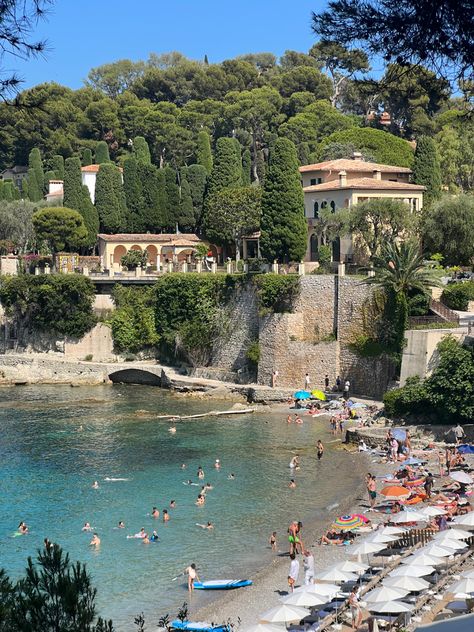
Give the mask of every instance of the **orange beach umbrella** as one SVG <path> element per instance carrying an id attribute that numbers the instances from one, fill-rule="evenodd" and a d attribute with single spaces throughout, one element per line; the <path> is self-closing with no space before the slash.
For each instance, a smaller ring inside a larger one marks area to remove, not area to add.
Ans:
<path id="1" fill-rule="evenodd" d="M 388 500 L 401 500 L 405 499 L 409 497 L 411 492 L 403 486 L 391 485 L 382 489 L 380 493 L 382 495 Z"/>

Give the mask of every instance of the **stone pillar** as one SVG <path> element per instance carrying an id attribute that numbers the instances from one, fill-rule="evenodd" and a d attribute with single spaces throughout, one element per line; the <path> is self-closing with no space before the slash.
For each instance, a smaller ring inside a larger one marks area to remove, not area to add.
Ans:
<path id="1" fill-rule="evenodd" d="M 188 265 L 187 261 L 184 261 L 182 265 L 182 271 L 183 273 L 187 273 L 188 271 Z"/>
<path id="2" fill-rule="evenodd" d="M 161 255 L 159 254 L 157 254 L 156 262 L 156 266 L 157 272 L 160 272 L 161 268 Z"/>
<path id="3" fill-rule="evenodd" d="M 373 270 L 368 270 L 367 275 L 369 277 L 374 277 L 375 275 L 375 271 Z"/>
<path id="4" fill-rule="evenodd" d="M 232 274 L 232 260 L 229 258 L 226 263 L 226 270 L 227 274 Z"/>
<path id="5" fill-rule="evenodd" d="M 174 266 L 173 261 L 169 261 L 167 266 L 168 270 L 167 268 L 168 273 L 173 273 L 174 270 Z"/>
<path id="6" fill-rule="evenodd" d="M 39 266 L 35 266 L 35 275 L 40 275 L 40 270 Z"/>
<path id="7" fill-rule="evenodd" d="M 279 274 L 279 265 L 277 261 L 278 260 L 274 260 L 272 264 L 272 273 L 277 274 Z"/>
<path id="8" fill-rule="evenodd" d="M 46 263 L 45 266 L 44 274 L 50 274 L 50 268 L 49 264 Z"/>
<path id="9" fill-rule="evenodd" d="M 89 276 L 89 268 L 86 266 L 84 266 L 83 269 L 83 275 L 85 276 Z"/>
<path id="10" fill-rule="evenodd" d="M 114 277 L 115 270 L 114 269 L 114 265 L 112 265 L 109 267 L 108 274 L 109 272 L 109 277 Z"/>
<path id="11" fill-rule="evenodd" d="M 340 277 L 345 276 L 345 263 L 341 262 L 339 262 L 338 265 L 338 276 Z"/>
<path id="12" fill-rule="evenodd" d="M 196 271 L 197 273 L 201 273 L 202 271 L 202 260 L 200 259 L 198 259 L 196 263 Z"/>
<path id="13" fill-rule="evenodd" d="M 217 264 L 216 262 L 212 262 L 211 265 L 211 273 L 213 273 L 213 274 L 217 273 Z"/>
<path id="14" fill-rule="evenodd" d="M 135 275 L 138 279 L 139 278 L 142 276 L 142 269 L 141 265 L 137 265 L 136 269 L 135 270 Z"/>
<path id="15" fill-rule="evenodd" d="M 300 276 L 304 276 L 305 274 L 305 266 L 304 262 L 300 262 L 298 265 L 298 275 Z"/>
<path id="16" fill-rule="evenodd" d="M 249 269 L 248 263 L 246 262 L 244 262 L 243 267 L 243 271 L 246 275 L 248 273 Z"/>

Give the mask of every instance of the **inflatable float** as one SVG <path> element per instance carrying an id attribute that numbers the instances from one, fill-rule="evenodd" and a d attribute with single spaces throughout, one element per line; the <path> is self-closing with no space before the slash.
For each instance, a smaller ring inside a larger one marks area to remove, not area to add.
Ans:
<path id="1" fill-rule="evenodd" d="M 238 588 L 247 586 L 252 585 L 252 581 L 247 579 L 243 580 L 242 579 L 236 580 L 222 579 L 224 580 L 213 580 L 202 582 L 194 582 L 194 588 L 198 590 L 225 590 Z"/>

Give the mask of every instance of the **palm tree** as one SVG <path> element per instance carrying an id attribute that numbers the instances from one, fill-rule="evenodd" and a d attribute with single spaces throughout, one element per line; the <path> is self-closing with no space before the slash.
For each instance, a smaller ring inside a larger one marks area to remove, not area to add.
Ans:
<path id="1" fill-rule="evenodd" d="M 370 285 L 375 285 L 382 289 L 386 297 L 384 312 L 384 318 L 389 326 L 389 333 L 386 342 L 396 354 L 401 354 L 404 344 L 404 333 L 408 324 L 408 295 L 411 290 L 417 290 L 426 295 L 430 294 L 430 287 L 440 284 L 433 271 L 425 266 L 417 243 L 412 241 L 398 243 L 394 241 L 384 244 L 380 254 L 373 257 L 374 276 L 367 278 L 364 282 Z"/>

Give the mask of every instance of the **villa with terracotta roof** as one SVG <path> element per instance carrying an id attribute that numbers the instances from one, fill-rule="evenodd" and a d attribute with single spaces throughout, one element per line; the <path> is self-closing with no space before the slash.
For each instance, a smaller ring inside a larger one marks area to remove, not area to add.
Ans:
<path id="1" fill-rule="evenodd" d="M 300 167 L 305 201 L 305 213 L 308 223 L 308 245 L 306 261 L 317 261 L 321 239 L 316 230 L 320 211 L 327 208 L 335 213 L 340 208 L 347 208 L 367 200 L 388 198 L 401 201 L 409 205 L 413 212 L 419 212 L 423 206 L 423 194 L 425 187 L 411 183 L 410 178 L 412 171 L 408 168 L 363 161 L 360 153 L 354 153 L 353 159 L 337 159 Z M 351 262 L 353 258 L 353 248 L 352 237 L 334 240 L 332 247 L 333 260 Z"/>
<path id="2" fill-rule="evenodd" d="M 82 184 L 87 186 L 92 202 L 95 203 L 95 191 L 96 179 L 100 166 L 101 165 L 93 164 L 81 167 Z M 52 201 L 60 199 L 62 203 L 63 195 L 63 180 L 58 180 L 49 180 L 49 185 L 48 192 L 45 197 L 47 201 Z M 119 170 L 122 176 L 122 182 L 123 180 L 123 169 L 119 166 Z"/>

